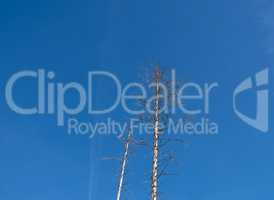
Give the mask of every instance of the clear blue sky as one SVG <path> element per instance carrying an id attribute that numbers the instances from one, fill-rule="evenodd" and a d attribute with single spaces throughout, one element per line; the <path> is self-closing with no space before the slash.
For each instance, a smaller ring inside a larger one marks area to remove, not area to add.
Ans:
<path id="1" fill-rule="evenodd" d="M 185 200 L 244 200 L 274 199 L 274 137 L 272 128 L 268 134 L 264 134 L 241 122 L 234 114 L 232 108 L 232 91 L 240 81 L 266 67 L 270 67 L 270 78 L 272 78 L 272 67 L 274 63 L 273 43 L 274 39 L 274 4 L 265 0 L 203 0 L 199 1 L 171 0 L 134 1 L 86 0 L 46 0 L 9 0 L 0 2 L 0 84 L 1 88 L 0 103 L 1 114 L 0 125 L 0 200 L 107 200 L 114 199 L 115 186 L 118 163 L 114 161 L 102 161 L 101 157 L 121 154 L 121 145 L 114 136 L 97 137 L 90 141 L 86 136 L 68 136 L 65 129 L 56 126 L 55 118 L 51 116 L 21 116 L 12 112 L 5 103 L 4 94 L 5 83 L 12 74 L 20 70 L 44 68 L 56 72 L 58 81 L 66 82 L 75 81 L 85 84 L 88 71 L 105 69 L 112 72 L 125 82 L 138 80 L 138 76 L 144 64 L 158 61 L 164 66 L 176 69 L 178 78 L 183 81 L 194 81 L 200 83 L 218 81 L 221 88 L 213 101 L 211 118 L 218 122 L 220 130 L 218 136 L 202 137 L 185 137 L 186 145 L 177 148 L 177 158 L 181 164 L 177 169 L 177 176 L 164 178 L 161 183 L 162 199 Z M 148 156 L 136 153 L 129 164 L 128 196 L 130 200 L 149 199 L 149 189 L 144 177 L 150 164 Z M 32 105 L 36 98 L 33 93 L 35 86 L 30 83 L 22 83 L 16 93 L 22 105 Z M 103 104 L 108 104 L 107 94 L 98 91 L 96 99 Z M 96 121 L 104 118 L 82 114 L 78 117 L 85 121 Z M 253 112 L 253 101 L 247 99 L 242 106 L 249 112 Z M 127 118 L 120 109 L 108 116 L 118 119 Z M 270 114 L 270 126 L 273 119 Z M 273 83 L 270 88 L 273 92 Z"/>

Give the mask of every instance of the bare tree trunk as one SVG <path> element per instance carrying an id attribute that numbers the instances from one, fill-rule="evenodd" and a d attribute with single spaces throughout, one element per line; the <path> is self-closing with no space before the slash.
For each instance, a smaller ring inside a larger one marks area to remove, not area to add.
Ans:
<path id="1" fill-rule="evenodd" d="M 159 145 L 159 140 L 158 142 L 159 137 L 159 133 L 160 113 L 160 85 L 159 87 L 160 81 L 160 72 L 158 69 L 156 72 L 155 82 L 156 80 L 156 90 L 155 109 L 154 129 L 153 138 L 153 154 L 152 171 L 152 175 L 151 179 L 152 183 L 151 188 L 151 200 L 157 200 L 158 196 L 158 165 Z"/>
<path id="2" fill-rule="evenodd" d="M 124 154 L 122 160 L 120 176 L 119 181 L 117 196 L 116 200 L 120 200 L 121 199 L 121 195 L 123 188 L 125 174 L 127 162 L 128 162 L 129 149 L 129 145 L 131 138 L 131 132 L 129 131 L 128 137 L 126 142 L 125 145 L 124 150 Z"/>

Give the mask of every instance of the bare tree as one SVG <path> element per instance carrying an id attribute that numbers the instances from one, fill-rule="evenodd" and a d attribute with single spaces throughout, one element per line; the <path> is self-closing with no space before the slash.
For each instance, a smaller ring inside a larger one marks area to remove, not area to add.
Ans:
<path id="1" fill-rule="evenodd" d="M 158 192 L 158 165 L 159 145 L 159 134 L 160 114 L 160 87 L 161 73 L 159 69 L 158 68 L 155 72 L 155 81 L 156 85 L 155 94 L 156 94 L 155 105 L 154 112 L 155 110 L 154 128 L 153 135 L 153 153 L 152 168 L 151 187 L 151 200 L 157 200 Z"/>
<path id="2" fill-rule="evenodd" d="M 108 157 L 104 157 L 103 160 L 117 160 L 121 162 L 120 167 L 118 175 L 118 180 L 117 189 L 116 200 L 121 200 L 121 198 L 122 194 L 125 189 L 125 180 L 127 168 L 130 152 L 130 144 L 134 142 L 133 137 L 131 130 L 129 128 L 127 138 L 125 139 L 119 138 L 122 142 L 124 147 L 122 156 L 116 156 Z"/>
<path id="3" fill-rule="evenodd" d="M 128 162 L 129 150 L 129 146 L 131 142 L 131 139 L 132 135 L 131 130 L 129 130 L 128 137 L 125 142 L 124 145 L 124 152 L 121 165 L 120 173 L 119 177 L 119 181 L 117 195 L 116 200 L 120 200 L 121 198 L 121 194 L 123 190 L 125 174 L 126 170 L 126 167 Z"/>
<path id="4" fill-rule="evenodd" d="M 153 112 L 149 112 L 140 117 L 144 121 L 152 124 L 153 128 L 152 135 L 152 162 L 151 171 L 150 200 L 158 200 L 160 192 L 159 191 L 159 181 L 160 177 L 168 175 L 172 175 L 172 173 L 168 173 L 168 168 L 171 162 L 175 161 L 175 155 L 168 150 L 164 150 L 167 145 L 171 142 L 183 142 L 180 138 L 176 139 L 165 134 L 164 135 L 165 129 L 167 124 L 171 118 L 169 111 L 172 110 L 173 112 L 175 106 L 177 86 L 175 82 L 171 81 L 167 78 L 165 73 L 160 69 L 160 66 L 156 66 L 153 71 L 150 79 L 147 83 L 153 86 L 152 95 L 153 101 L 148 102 L 145 98 L 141 103 L 147 108 L 148 105 L 151 106 Z"/>

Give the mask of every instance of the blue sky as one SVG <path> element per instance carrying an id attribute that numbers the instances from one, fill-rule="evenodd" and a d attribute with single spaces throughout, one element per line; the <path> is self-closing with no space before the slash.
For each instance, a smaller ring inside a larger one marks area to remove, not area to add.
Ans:
<path id="1" fill-rule="evenodd" d="M 274 5 L 271 1 L 245 0 L 215 0 L 193 1 L 178 0 L 162 1 L 133 1 L 85 0 L 73 1 L 11 0 L 0 2 L 0 83 L 1 88 L 0 105 L 1 110 L 0 145 L 0 199 L 9 200 L 63 200 L 81 200 L 114 199 L 115 193 L 116 175 L 119 167 L 117 161 L 102 161 L 102 157 L 121 154 L 122 144 L 113 136 L 99 136 L 91 140 L 86 136 L 69 136 L 64 128 L 56 126 L 56 119 L 52 116 L 22 116 L 12 112 L 6 104 L 4 94 L 6 82 L 12 74 L 21 70 L 36 70 L 40 68 L 54 71 L 58 82 L 67 82 L 76 81 L 86 85 L 88 71 L 97 70 L 107 70 L 117 75 L 123 83 L 137 81 L 144 67 L 149 64 L 159 62 L 164 68 L 176 70 L 177 76 L 182 82 L 193 81 L 198 83 L 211 82 L 219 82 L 218 94 L 212 100 L 212 109 L 211 118 L 218 122 L 220 130 L 217 136 L 209 136 L 184 137 L 186 145 L 176 146 L 177 158 L 181 164 L 175 168 L 178 175 L 161 179 L 162 199 L 210 200 L 229 199 L 273 199 L 274 173 L 274 138 L 272 128 L 266 135 L 240 121 L 232 111 L 232 94 L 235 87 L 244 79 L 267 67 L 270 69 L 270 85 L 272 76 L 272 67 L 274 63 L 273 47 L 274 19 L 273 15 Z M 127 190 L 127 197 L 132 200 L 149 198 L 148 170 L 150 166 L 149 155 L 144 154 L 145 150 L 137 150 L 130 161 Z M 35 91 L 36 87 L 32 82 L 24 82 L 18 86 L 16 93 L 20 104 L 30 106 L 36 101 Z M 112 96 L 111 87 L 107 83 L 96 88 L 95 100 L 102 105 L 108 104 Z M 107 116 L 91 116 L 84 113 L 78 116 L 83 121 L 99 121 L 107 117 L 125 120 L 128 116 L 119 109 Z M 251 114 L 254 110 L 254 96 L 249 95 L 240 106 Z M 270 111 L 270 126 L 272 118 Z M 68 103 L 75 103 L 73 99 Z"/>

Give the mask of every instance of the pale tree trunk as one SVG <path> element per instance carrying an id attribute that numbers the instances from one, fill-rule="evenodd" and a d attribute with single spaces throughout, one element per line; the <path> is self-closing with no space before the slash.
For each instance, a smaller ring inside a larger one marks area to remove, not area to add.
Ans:
<path id="1" fill-rule="evenodd" d="M 129 146 L 129 145 L 131 138 L 131 132 L 129 131 L 128 137 L 126 142 L 125 145 L 124 150 L 124 154 L 122 160 L 121 169 L 120 173 L 118 189 L 117 196 L 116 200 L 121 200 L 121 195 L 123 188 L 125 174 L 127 162 L 128 162 Z"/>
<path id="2" fill-rule="evenodd" d="M 155 118 L 154 123 L 153 142 L 153 155 L 152 170 L 151 185 L 151 200 L 157 200 L 158 196 L 158 164 L 159 146 L 159 140 L 158 142 L 159 136 L 159 132 L 160 114 L 160 88 L 159 83 L 160 79 L 159 74 L 157 75 L 156 73 L 156 90 L 155 109 Z M 160 72 L 155 72 L 158 73 Z"/>

